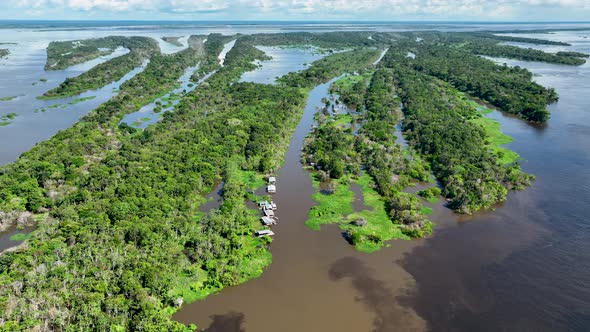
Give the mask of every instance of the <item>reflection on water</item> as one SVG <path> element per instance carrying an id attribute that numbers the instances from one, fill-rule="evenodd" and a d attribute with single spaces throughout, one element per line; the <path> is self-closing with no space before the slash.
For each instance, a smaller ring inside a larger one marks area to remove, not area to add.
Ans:
<path id="1" fill-rule="evenodd" d="M 261 61 L 255 61 L 260 66 L 256 70 L 244 73 L 239 82 L 251 82 L 265 84 L 271 84 L 275 82 L 276 78 L 280 77 L 290 72 L 303 70 L 314 61 L 320 59 L 326 55 L 319 53 L 317 49 L 311 48 L 306 49 L 296 48 L 271 47 L 263 46 L 257 46 L 257 48 L 273 58 L 271 60 Z"/>
<path id="2" fill-rule="evenodd" d="M 369 210 L 369 211 L 373 210 L 373 208 L 369 206 L 365 205 L 364 198 L 361 187 L 358 183 L 354 182 L 353 181 L 350 185 L 349 189 L 353 192 L 354 196 L 353 202 L 352 203 L 353 211 L 358 212 L 360 212 L 364 210 Z"/>
<path id="3" fill-rule="evenodd" d="M 204 198 L 206 202 L 199 206 L 199 211 L 202 212 L 207 213 L 214 209 L 218 209 L 223 201 L 222 195 L 224 183 L 223 180 L 213 187 L 214 189 L 208 194 Z"/>

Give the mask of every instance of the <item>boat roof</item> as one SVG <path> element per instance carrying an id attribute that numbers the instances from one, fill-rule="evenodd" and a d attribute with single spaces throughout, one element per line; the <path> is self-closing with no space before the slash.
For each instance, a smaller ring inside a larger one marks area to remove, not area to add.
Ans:
<path id="1" fill-rule="evenodd" d="M 269 224 L 275 223 L 274 222 L 274 220 L 268 217 L 264 216 L 261 219 L 263 223 L 268 225 Z"/>

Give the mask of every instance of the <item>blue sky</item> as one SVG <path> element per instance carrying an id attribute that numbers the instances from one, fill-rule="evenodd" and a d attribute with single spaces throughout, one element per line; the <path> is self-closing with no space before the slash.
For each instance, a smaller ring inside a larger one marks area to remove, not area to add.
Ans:
<path id="1" fill-rule="evenodd" d="M 157 0 L 0 0 L 0 19 L 30 19 L 133 20 L 347 20 L 370 21 L 374 20 L 391 21 L 412 20 L 447 21 L 452 20 L 477 21 L 590 21 L 590 0 L 354 0 Z"/>

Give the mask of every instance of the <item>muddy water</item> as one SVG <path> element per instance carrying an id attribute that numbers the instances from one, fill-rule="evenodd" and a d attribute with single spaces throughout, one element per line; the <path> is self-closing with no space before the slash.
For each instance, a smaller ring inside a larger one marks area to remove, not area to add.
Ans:
<path id="1" fill-rule="evenodd" d="M 351 182 L 349 189 L 353 192 L 354 196 L 352 204 L 353 211 L 358 212 L 360 212 L 364 210 L 369 210 L 370 212 L 373 208 L 366 205 L 365 204 L 361 186 L 357 183 L 353 182 L 352 184 Z"/>
<path id="2" fill-rule="evenodd" d="M 27 234 L 34 230 L 34 227 L 26 227 L 22 229 L 18 229 L 14 224 L 0 233 L 0 254 L 7 249 L 17 246 L 23 242 L 22 240 L 10 239 L 14 236 L 20 234 Z"/>
<path id="3" fill-rule="evenodd" d="M 201 204 L 198 211 L 206 213 L 212 210 L 217 209 L 220 207 L 223 200 L 222 196 L 224 183 L 225 182 L 221 181 L 216 185 L 215 185 L 213 190 L 203 198 L 205 198 L 205 203 Z"/>
<path id="4" fill-rule="evenodd" d="M 276 235 L 272 246 L 273 262 L 261 277 L 239 286 L 227 289 L 202 301 L 184 306 L 173 318 L 186 323 L 195 323 L 209 331 L 312 331 L 390 331 L 401 323 L 410 330 L 422 330 L 422 321 L 411 311 L 396 304 L 395 297 L 412 284 L 408 274 L 391 262 L 400 258 L 400 249 L 418 243 L 410 241 L 395 243 L 393 247 L 373 255 L 368 255 L 355 252 L 341 236 L 337 227 L 326 227 L 317 233 L 304 226 L 308 210 L 314 205 L 310 195 L 314 192 L 308 173 L 301 168 L 300 153 L 304 138 L 311 128 L 316 107 L 322 104 L 321 99 L 327 95 L 329 83 L 318 86 L 311 91 L 305 111 L 293 137 L 286 156 L 284 166 L 277 172 L 277 193 L 273 197 L 278 206 L 279 224 L 272 228 Z"/>

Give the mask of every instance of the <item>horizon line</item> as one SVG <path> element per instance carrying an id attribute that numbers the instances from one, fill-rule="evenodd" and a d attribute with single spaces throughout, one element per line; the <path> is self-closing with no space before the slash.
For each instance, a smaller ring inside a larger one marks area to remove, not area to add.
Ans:
<path id="1" fill-rule="evenodd" d="M 336 23 L 355 23 L 359 24 L 364 23 L 514 23 L 526 24 L 541 23 L 563 24 L 570 23 L 590 23 L 590 21 L 533 21 L 515 20 L 511 21 L 495 20 L 477 20 L 473 21 L 463 20 L 383 20 L 332 20 L 328 19 L 324 20 L 245 20 L 225 19 L 191 20 L 180 19 L 174 20 L 168 19 L 164 20 L 150 19 L 129 20 L 125 19 L 0 19 L 0 22 L 184 22 L 188 23 L 192 22 L 196 23 L 203 22 L 238 22 L 242 23 L 255 22 L 280 23 L 282 22 L 291 23 L 323 23 L 327 22 Z"/>

